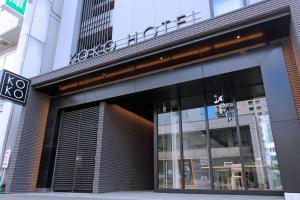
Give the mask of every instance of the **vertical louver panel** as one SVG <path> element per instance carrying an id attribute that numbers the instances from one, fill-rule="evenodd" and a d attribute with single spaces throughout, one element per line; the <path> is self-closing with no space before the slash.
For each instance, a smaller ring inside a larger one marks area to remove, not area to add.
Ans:
<path id="1" fill-rule="evenodd" d="M 55 169 L 53 183 L 53 191 L 72 191 L 73 189 L 74 174 L 75 166 L 76 152 L 78 140 L 78 135 L 80 128 L 80 111 L 75 111 L 71 112 L 63 112 L 62 115 L 60 127 L 59 140 L 57 149 L 55 165 Z"/>
<path id="2" fill-rule="evenodd" d="M 53 186 L 52 187 L 53 191 L 92 191 L 95 161 L 96 145 L 97 130 L 99 118 L 99 106 L 73 111 L 64 111 L 62 114 L 59 132 L 59 139 L 57 149 L 53 182 Z"/>
<path id="3" fill-rule="evenodd" d="M 74 190 L 77 191 L 88 191 L 92 192 L 94 176 L 95 160 L 97 136 L 99 112 L 99 107 L 93 107 L 88 109 L 82 110 L 81 114 L 80 125 L 80 132 L 78 145 L 77 150 L 77 155 L 76 162 Z"/>
<path id="4" fill-rule="evenodd" d="M 112 39 L 111 15 L 111 11 L 114 6 L 114 0 L 84 0 L 83 5 L 81 22 L 79 38 L 78 47 L 78 52 L 85 49 L 90 49 L 100 44 L 104 44 L 108 41 Z"/>

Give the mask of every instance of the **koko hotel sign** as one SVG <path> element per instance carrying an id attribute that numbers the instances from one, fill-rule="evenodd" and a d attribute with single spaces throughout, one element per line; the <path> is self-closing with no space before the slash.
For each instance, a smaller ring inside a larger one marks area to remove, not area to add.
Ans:
<path id="1" fill-rule="evenodd" d="M 201 12 L 193 12 L 189 15 L 181 15 L 177 17 L 173 21 L 169 20 L 162 21 L 159 26 L 149 26 L 141 32 L 137 32 L 134 34 L 130 34 L 126 37 L 117 41 L 112 40 L 108 41 L 104 44 L 100 44 L 90 49 L 85 49 L 77 53 L 71 57 L 70 63 L 72 64 L 84 61 L 91 58 L 94 58 L 103 54 L 107 53 L 139 43 L 144 41 L 150 39 L 169 33 L 169 32 L 177 30 L 186 26 L 191 25 L 202 19 Z"/>
<path id="2" fill-rule="evenodd" d="M 25 105 L 26 105 L 28 93 L 30 85 L 30 80 L 6 70 L 1 70 L 0 73 L 0 98 L 2 98 L 24 106 Z"/>

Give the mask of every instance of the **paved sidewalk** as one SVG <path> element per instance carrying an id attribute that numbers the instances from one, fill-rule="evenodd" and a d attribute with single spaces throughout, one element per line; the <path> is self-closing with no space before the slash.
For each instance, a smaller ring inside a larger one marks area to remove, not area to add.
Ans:
<path id="1" fill-rule="evenodd" d="M 221 195 L 199 194 L 179 194 L 173 193 L 169 194 L 165 193 L 156 193 L 149 191 L 141 191 L 137 192 L 116 192 L 100 194 L 94 194 L 72 193 L 37 193 L 15 194 L 0 194 L 0 199 L 7 200 L 92 200 L 96 199 L 103 200 L 284 200 L 284 197 L 280 196 L 262 196 L 228 195 Z"/>

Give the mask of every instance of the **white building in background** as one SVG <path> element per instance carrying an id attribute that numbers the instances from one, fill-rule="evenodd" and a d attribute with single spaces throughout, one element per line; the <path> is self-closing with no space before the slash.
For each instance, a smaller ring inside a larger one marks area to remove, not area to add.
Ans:
<path id="1" fill-rule="evenodd" d="M 23 17 L 20 15 L 14 15 L 14 13 L 7 9 L 0 3 L 0 61 L 0 70 L 5 69 L 15 73 L 20 73 L 20 67 L 16 65 L 17 52 L 17 48 L 20 35 L 22 20 L 23 22 Z M 11 120 L 11 115 L 14 105 L 10 102 L 0 99 L 0 161 L 2 160 L 2 156 L 4 151 L 4 146 L 6 138 L 8 131 L 8 125 Z"/>

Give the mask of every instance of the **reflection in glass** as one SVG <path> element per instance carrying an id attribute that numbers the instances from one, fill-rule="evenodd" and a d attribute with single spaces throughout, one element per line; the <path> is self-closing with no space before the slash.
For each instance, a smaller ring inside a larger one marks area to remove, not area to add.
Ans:
<path id="1" fill-rule="evenodd" d="M 206 126 L 205 117 L 205 109 L 202 103 L 203 101 L 200 96 L 182 98 L 182 120 L 183 142 L 184 164 L 184 171 L 185 189 L 210 189 L 209 164 L 208 150 L 207 141 Z"/>
<path id="2" fill-rule="evenodd" d="M 246 182 L 249 189 L 270 190 L 282 190 L 282 188 L 277 158 L 272 133 L 268 111 L 266 97 L 264 97 L 254 99 L 255 105 L 255 109 L 252 110 L 248 109 L 249 105 L 248 101 L 241 101 L 237 102 L 239 117 L 240 128 L 241 132 L 242 146 L 244 157 L 246 178 Z"/>
<path id="3" fill-rule="evenodd" d="M 234 109 L 234 104 L 232 103 L 232 99 L 222 95 L 210 94 L 209 97 L 210 100 L 208 108 L 210 141 L 212 160 L 214 179 L 214 186 L 216 190 L 240 190 L 244 188 L 243 183 L 242 170 L 242 166 L 240 156 L 239 142 L 236 129 L 236 125 Z"/>
<path id="4" fill-rule="evenodd" d="M 247 4 L 249 5 L 257 3 L 262 1 L 264 0 L 247 0 Z"/>
<path id="5" fill-rule="evenodd" d="M 251 190 L 282 191 L 281 179 L 268 111 L 264 88 L 260 72 L 257 68 L 255 71 L 247 71 L 247 76 L 243 77 L 240 73 L 208 78 L 200 85 L 190 90 L 192 97 L 179 97 L 178 101 L 168 101 L 160 103 L 158 107 L 158 163 L 159 189 L 190 189 L 239 190 Z M 184 96 L 191 94 L 183 91 Z M 182 177 L 185 185 L 181 185 Z M 179 98 L 182 102 L 178 106 Z M 181 153 L 181 143 L 183 148 Z"/>
<path id="6" fill-rule="evenodd" d="M 180 163 L 180 143 L 179 126 L 179 122 L 178 101 L 169 101 L 167 102 L 163 102 L 158 105 L 158 172 L 159 188 L 164 189 L 179 189 L 181 188 Z"/>
<path id="7" fill-rule="evenodd" d="M 243 0 L 213 0 L 213 4 L 214 14 L 216 16 L 227 13 L 228 12 L 238 9 L 243 7 Z"/>

